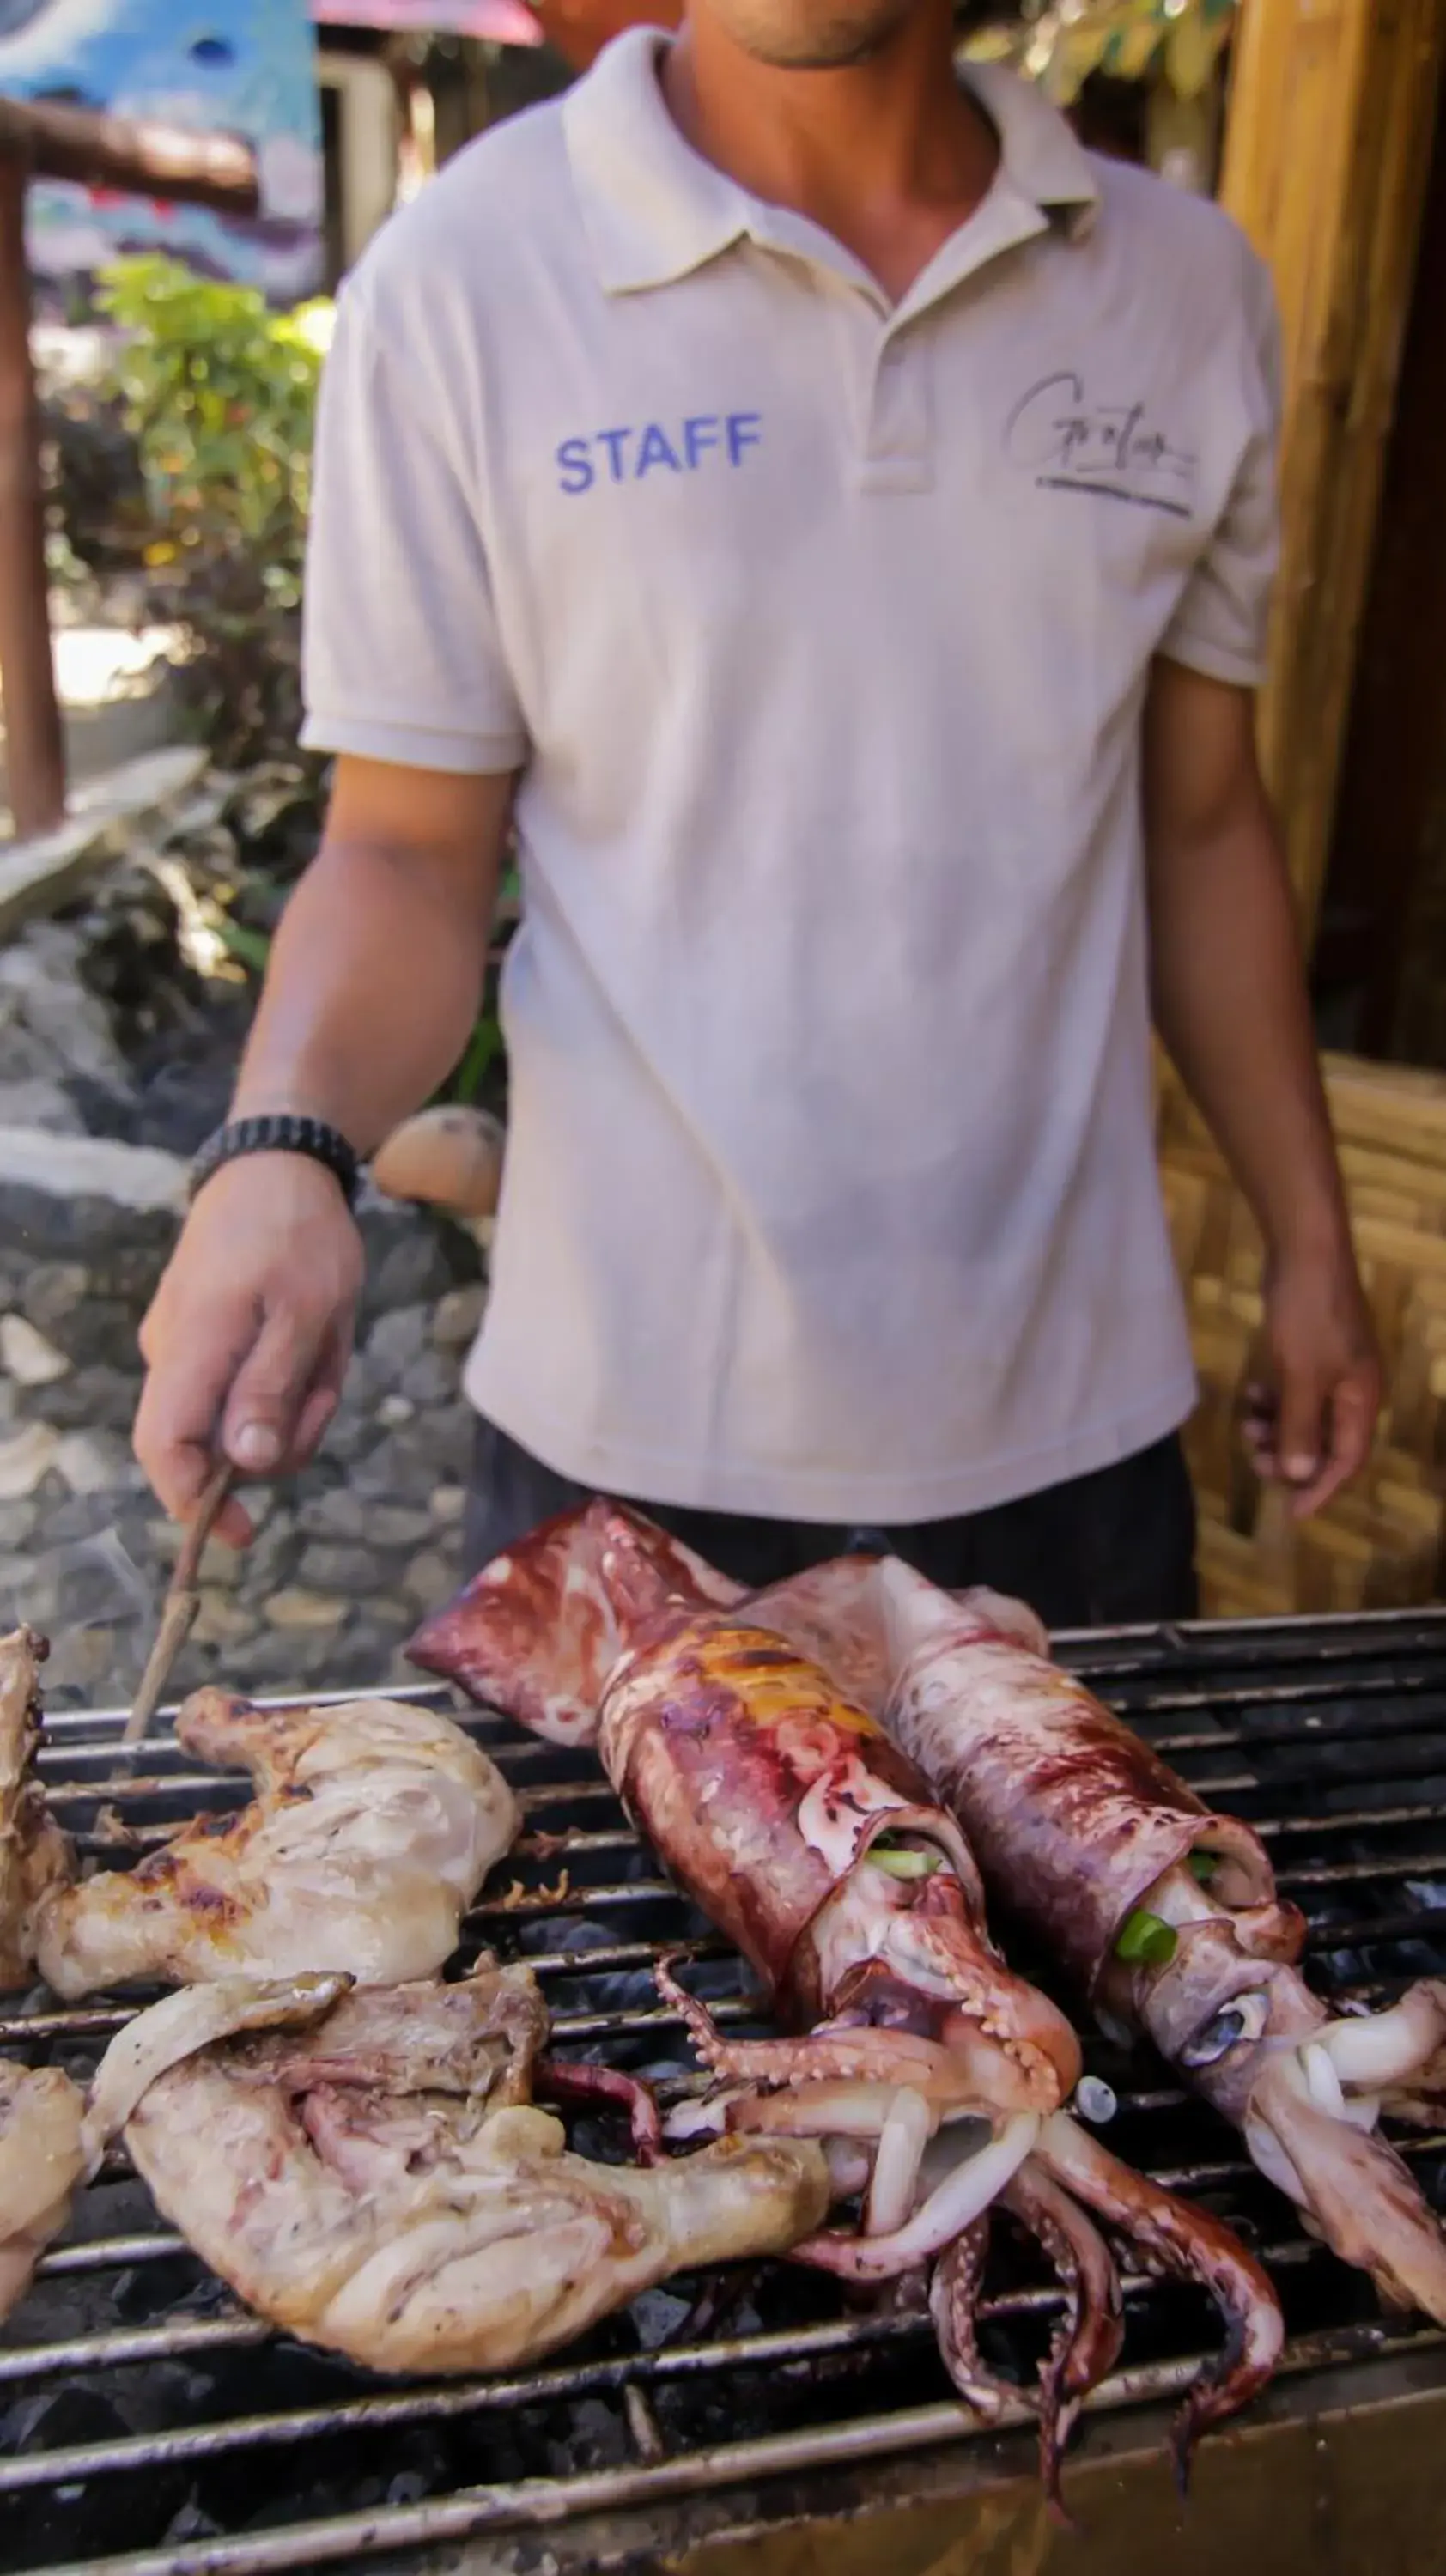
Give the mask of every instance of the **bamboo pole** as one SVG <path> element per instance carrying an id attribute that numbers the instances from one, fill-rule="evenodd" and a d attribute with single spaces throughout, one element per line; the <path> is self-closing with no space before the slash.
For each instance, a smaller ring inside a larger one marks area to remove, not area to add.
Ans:
<path id="1" fill-rule="evenodd" d="M 247 143 L 229 135 L 205 133 L 0 95 L 0 153 L 21 157 L 31 175 L 120 190 L 155 199 L 181 200 L 235 215 L 254 214 L 259 203 L 255 157 Z"/>
<path id="2" fill-rule="evenodd" d="M 1307 934 L 1312 933 L 1326 869 L 1340 757 L 1414 267 L 1446 34 L 1446 0 L 1245 0 L 1227 124 L 1222 197 L 1272 267 L 1282 316 L 1287 390 L 1282 465 L 1282 558 L 1274 614 L 1271 678 L 1261 706 L 1261 754 L 1282 820 L 1291 872 Z"/>
<path id="3" fill-rule="evenodd" d="M 61 821 L 65 804 L 65 772 L 62 728 L 55 688 L 51 645 L 37 395 L 29 339 L 30 304 L 25 241 L 25 169 L 19 160 L 0 151 L 0 695 L 4 706 L 9 797 L 15 832 L 20 839 L 44 833 Z"/>
<path id="4" fill-rule="evenodd" d="M 10 801 L 15 834 L 22 839 L 49 831 L 63 819 L 65 808 L 64 737 L 56 693 L 50 630 L 38 408 L 29 337 L 30 303 L 25 236 L 25 196 L 30 179 L 50 177 L 127 190 L 139 195 L 202 204 L 236 215 L 254 214 L 259 204 L 258 168 L 249 146 L 230 136 L 203 134 L 0 96 L 0 699 L 4 710 Z"/>

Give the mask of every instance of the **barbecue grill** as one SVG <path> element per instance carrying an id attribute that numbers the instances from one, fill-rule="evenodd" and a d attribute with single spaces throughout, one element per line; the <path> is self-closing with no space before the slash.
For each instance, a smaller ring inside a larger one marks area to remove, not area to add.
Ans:
<path id="1" fill-rule="evenodd" d="M 118 2152 L 85 2194 L 0 2344 L 0 2568 L 134 2576 L 257 2576 L 318 2565 L 554 2576 L 600 2566 L 702 2576 L 851 2576 L 882 2567 L 948 2576 L 1144 2568 L 1167 2551 L 1173 2576 L 1299 2567 L 1405 2576 L 1446 2566 L 1441 2446 L 1446 2440 L 1446 2334 L 1382 2312 L 1368 2283 L 1312 2243 L 1223 2127 L 1152 2059 L 1087 2038 L 1087 2064 L 1117 2098 L 1107 2143 L 1165 2183 L 1210 2202 L 1269 2265 L 1291 2334 L 1278 2382 L 1239 2427 L 1203 2446 L 1189 2508 L 1173 2499 L 1161 2446 L 1165 2414 L 1219 2334 L 1212 2310 L 1187 2289 L 1130 2277 L 1125 2367 L 1097 2392 L 1065 2479 L 1083 2536 L 1063 2534 L 1045 2517 L 1025 2407 L 985 2436 L 950 2395 L 927 2321 L 898 2300 L 854 2308 L 826 2277 L 775 2265 L 655 2291 L 551 2364 L 501 2380 L 384 2382 L 293 2343 L 246 2314 L 163 2224 Z M 1058 1640 L 1060 1652 L 1211 1801 L 1252 1821 L 1310 1924 L 1308 1969 L 1323 1994 L 1381 2002 L 1420 1973 L 1446 1972 L 1446 1611 L 1101 1632 Z M 697 2084 L 678 2023 L 654 1995 L 650 1963 L 671 1947 L 724 2024 L 760 2027 L 741 1965 L 666 1883 L 588 1757 L 474 1714 L 468 1721 L 520 1793 L 525 1833 L 468 1920 L 469 1945 L 531 1962 L 554 2014 L 554 2049 L 651 2076 L 665 2102 Z M 112 1782 L 121 1712 L 53 1711 L 40 1764 L 59 1817 L 88 1852 L 115 1866 L 195 1811 L 241 1802 L 245 1786 L 194 1771 L 164 1722 L 133 1777 Z M 988 2357 L 1028 2382 L 1057 2308 L 1024 2251 L 999 2243 L 981 2316 Z M 86 2075 L 128 2004 L 49 2010 L 40 1997 L 0 2021 L 0 2044 Z M 1446 2204 L 1446 2134 L 1399 2139 L 1434 2206 Z M 585 2117 L 570 2124 L 586 2153 L 622 2153 L 618 2134 Z M 445 1689 L 397 1694 L 453 1707 Z"/>

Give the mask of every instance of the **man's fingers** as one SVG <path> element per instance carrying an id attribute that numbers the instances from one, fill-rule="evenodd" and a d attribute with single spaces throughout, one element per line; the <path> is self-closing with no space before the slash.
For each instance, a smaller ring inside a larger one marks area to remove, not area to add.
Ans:
<path id="1" fill-rule="evenodd" d="M 1273 1444 L 1279 1464 L 1279 1474 L 1288 1485 L 1305 1488 L 1320 1474 L 1327 1456 L 1327 1387 L 1315 1368 L 1286 1367 L 1282 1372 L 1278 1417 Z"/>
<path id="2" fill-rule="evenodd" d="M 213 1534 L 231 1548 L 239 1550 L 249 1545 L 255 1533 L 253 1523 L 243 1504 L 233 1497 L 227 1501 L 213 1524 Z M 208 1459 L 208 1467 L 215 1462 Z M 188 1512 L 185 1516 L 188 1520 L 192 1515 Z"/>
<path id="3" fill-rule="evenodd" d="M 299 1466 L 309 1462 L 337 1409 L 342 1386 L 351 1355 L 352 1335 L 349 1317 L 342 1323 L 334 1324 L 328 1333 L 312 1382 L 299 1413 L 292 1446 L 292 1464 Z"/>
<path id="4" fill-rule="evenodd" d="M 292 1463 L 298 1467 L 309 1462 L 337 1409 L 337 1393 L 331 1386 L 314 1387 L 305 1400 L 298 1420 L 292 1448 Z"/>
<path id="5" fill-rule="evenodd" d="M 217 1306 L 188 1342 L 188 1367 L 183 1371 L 159 1365 L 166 1340 L 164 1317 L 153 1308 L 143 1328 L 143 1346 L 149 1365 L 136 1416 L 133 1438 L 136 1454 L 160 1502 L 171 1518 L 188 1519 L 215 1464 L 216 1423 L 230 1383 L 258 1329 L 254 1309 L 229 1310 Z"/>
<path id="6" fill-rule="evenodd" d="M 208 1439 L 191 1439 L 156 1417 L 162 1408 L 152 1398 L 153 1380 L 147 1379 L 136 1415 L 133 1438 L 136 1455 L 162 1507 L 172 1519 L 186 1520 L 197 1504 L 214 1460 Z"/>
<path id="7" fill-rule="evenodd" d="M 1293 1515 L 1302 1520 L 1319 1511 L 1364 1465 L 1370 1453 L 1379 1403 L 1376 1372 L 1373 1363 L 1343 1377 L 1334 1390 L 1328 1405 L 1329 1438 L 1322 1464 L 1316 1476 L 1293 1496 Z"/>
<path id="8" fill-rule="evenodd" d="M 244 1475 L 267 1474 L 282 1466 L 291 1456 L 303 1404 L 317 1374 L 331 1322 L 329 1312 L 310 1313 L 292 1308 L 268 1314 L 232 1385 L 221 1425 L 221 1450 Z"/>

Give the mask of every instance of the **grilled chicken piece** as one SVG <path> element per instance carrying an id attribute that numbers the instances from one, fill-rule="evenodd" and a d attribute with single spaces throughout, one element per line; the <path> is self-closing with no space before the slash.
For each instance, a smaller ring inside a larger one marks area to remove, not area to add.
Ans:
<path id="1" fill-rule="evenodd" d="M 42 1788 L 33 1775 L 33 1760 L 41 1735 L 39 1672 L 47 1649 L 44 1640 L 23 1627 L 0 1640 L 0 1990 L 23 1986 L 33 1980 L 37 1913 L 49 1890 L 69 1884 L 75 1864 L 68 1840 L 48 1815 Z"/>
<path id="2" fill-rule="evenodd" d="M 220 1767 L 251 1770 L 259 1796 L 239 1813 L 204 1818 L 183 1826 L 168 1844 L 129 1872 L 106 1873 L 54 1890 L 40 1900 L 34 1957 L 54 1992 L 66 1999 L 138 1979 L 200 1984 L 244 1972 L 269 1979 L 336 1970 L 369 1987 L 433 1974 L 456 1948 L 462 1914 L 518 1830 L 518 1807 L 501 1773 L 458 1726 L 421 1707 L 375 1699 L 322 1709 L 264 1710 L 210 1687 L 192 1695 L 177 1720 L 177 1738 L 189 1752 Z"/>
<path id="3" fill-rule="evenodd" d="M 67 2220 L 72 2190 L 86 2162 L 82 2133 L 82 2094 L 59 2069 L 31 2070 L 0 2060 L 0 2321 L 26 2292 L 41 2252 Z"/>
<path id="4" fill-rule="evenodd" d="M 42 2250 L 67 2219 L 71 2190 L 84 2164 L 81 2093 L 58 2068 L 34 2070 L 0 2059 L 0 2321 L 24 2294 Z M 68 1843 L 49 1819 L 30 1769 L 40 1733 L 38 1675 L 45 1644 L 25 1628 L 0 1639 L 0 1986 L 13 1987 L 30 1981 L 36 1906 L 49 1884 L 67 1880 L 72 1865 Z"/>
<path id="5" fill-rule="evenodd" d="M 830 2193 L 825 2157 L 813 2141 L 731 2139 L 647 2169 L 595 2165 L 568 2151 L 561 2123 L 529 2100 L 547 2013 L 529 1970 L 485 1964 L 467 1980 L 352 1993 L 321 2011 L 309 2029 L 210 2044 L 145 2085 L 147 2014 L 124 2035 L 126 2066 L 97 2076 L 96 2102 L 134 2100 L 124 2135 L 159 2207 L 209 2265 L 254 2309 L 295 2335 L 381 2371 L 461 2372 L 517 2366 L 555 2349 L 676 2270 L 784 2251 L 818 2225 Z M 203 1997 L 171 1997 L 154 2011 L 172 2014 L 158 2055 L 174 2056 L 180 2015 Z M 295 1985 L 274 1991 L 275 2008 L 295 2023 L 316 2007 Z M 250 2019 L 265 2007 L 265 1990 L 251 1987 Z"/>

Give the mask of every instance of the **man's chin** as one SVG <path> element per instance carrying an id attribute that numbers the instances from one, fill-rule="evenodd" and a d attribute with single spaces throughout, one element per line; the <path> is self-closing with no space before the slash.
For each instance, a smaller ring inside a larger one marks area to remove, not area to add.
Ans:
<path id="1" fill-rule="evenodd" d="M 769 68 L 796 73 L 821 73 L 856 68 L 876 58 L 889 46 L 909 12 L 906 8 L 891 8 L 887 15 L 855 27 L 837 27 L 812 33 L 800 29 L 793 38 L 783 38 L 765 26 L 739 31 L 745 50 Z"/>

